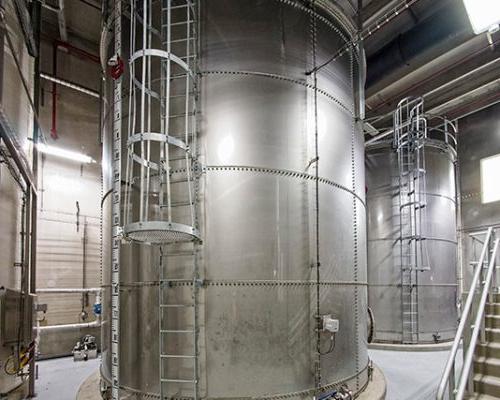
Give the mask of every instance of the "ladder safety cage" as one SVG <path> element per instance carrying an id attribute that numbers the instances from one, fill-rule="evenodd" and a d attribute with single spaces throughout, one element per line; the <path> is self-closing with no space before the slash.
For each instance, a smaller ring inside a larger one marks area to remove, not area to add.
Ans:
<path id="1" fill-rule="evenodd" d="M 418 273 L 430 269 L 429 258 L 425 241 L 426 223 L 426 175 L 425 144 L 427 137 L 427 122 L 424 112 L 423 98 L 406 98 L 401 100 L 394 114 L 394 146 L 396 150 L 398 163 L 399 205 L 400 229 L 399 239 L 400 245 L 401 292 L 402 336 L 403 343 L 411 344 L 418 342 Z"/>
<path id="2" fill-rule="evenodd" d="M 161 399 L 177 398 L 198 399 L 199 394 L 198 359 L 198 293 L 203 283 L 199 280 L 198 263 L 200 238 L 197 211 L 199 180 L 197 131 L 199 6 L 197 0 L 130 0 L 130 38 L 128 118 L 126 177 L 127 186 L 124 196 L 124 237 L 129 240 L 158 246 L 160 255 L 158 264 L 159 294 L 158 312 L 159 324 L 159 386 Z"/>
<path id="3" fill-rule="evenodd" d="M 136 0 L 130 2 L 130 37 L 128 127 L 126 180 L 129 184 L 125 193 L 124 236 L 130 240 L 155 244 L 166 244 L 199 239 L 195 206 L 194 192 L 197 185 L 194 170 L 197 154 L 196 104 L 197 98 L 197 53 L 196 2 L 192 0 Z M 161 29 L 155 29 L 154 24 L 161 23 Z"/>

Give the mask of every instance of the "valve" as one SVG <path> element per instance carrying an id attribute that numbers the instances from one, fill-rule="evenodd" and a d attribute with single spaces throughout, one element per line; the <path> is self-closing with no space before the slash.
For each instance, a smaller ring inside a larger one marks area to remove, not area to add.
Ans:
<path id="1" fill-rule="evenodd" d="M 102 306 L 101 303 L 95 303 L 93 306 L 93 311 L 96 316 L 102 315 L 101 314 L 102 310 Z"/>
<path id="2" fill-rule="evenodd" d="M 112 78 L 116 80 L 116 79 L 120 78 L 124 71 L 124 63 L 122 59 L 117 55 L 112 56 L 108 61 L 109 71 Z"/>

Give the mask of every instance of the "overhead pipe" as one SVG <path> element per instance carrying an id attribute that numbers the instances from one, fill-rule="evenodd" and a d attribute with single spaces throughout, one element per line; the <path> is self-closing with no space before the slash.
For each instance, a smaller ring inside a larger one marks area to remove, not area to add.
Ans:
<path id="1" fill-rule="evenodd" d="M 416 58 L 426 53 L 439 48 L 446 44 L 449 47 L 454 47 L 456 41 L 466 36 L 470 36 L 472 33 L 464 7 L 455 2 L 451 2 L 441 8 L 408 31 L 400 35 L 373 55 L 368 58 L 367 81 L 367 88 L 372 87 L 384 78 L 389 76 L 398 70 L 412 64 Z"/>
<path id="2" fill-rule="evenodd" d="M 52 84 L 52 108 L 51 125 L 51 129 L 50 134 L 53 140 L 58 139 L 57 130 L 57 85 L 54 81 Z M 53 48 L 53 59 L 52 72 L 53 76 L 57 76 L 57 57 L 58 47 L 54 41 Z"/>
<path id="3" fill-rule="evenodd" d="M 98 56 L 84 50 L 69 43 L 65 41 L 59 40 L 55 40 L 53 43 L 53 69 L 52 73 L 53 77 L 57 79 L 57 54 L 58 50 L 62 48 L 66 50 L 70 54 L 90 61 L 94 63 L 100 64 L 100 60 Z M 52 80 L 52 117 L 51 136 L 54 140 L 58 138 L 57 129 L 57 82 L 54 80 Z"/>
<path id="4" fill-rule="evenodd" d="M 33 132 L 32 170 L 35 183 L 38 178 L 38 142 L 39 136 L 44 136 L 40 132 L 40 127 L 38 118 L 40 99 L 40 80 L 39 76 L 40 70 L 40 53 L 38 52 L 35 58 L 33 68 L 34 75 L 33 80 Z M 37 263 L 37 256 L 38 210 L 37 190 L 31 190 L 31 225 L 30 248 L 30 294 L 35 295 L 36 291 Z M 31 8 L 31 18 L 35 45 L 38 50 L 41 48 L 41 25 L 42 21 L 41 14 L 41 6 L 39 2 L 34 2 Z M 28 397 L 32 398 L 36 396 L 35 386 L 36 372 L 35 350 L 34 347 L 30 354 L 28 393 Z M 32 329 L 31 337 L 36 340 L 37 333 Z"/>
<path id="5" fill-rule="evenodd" d="M 387 14 L 391 10 L 400 5 L 401 1 L 399 0 L 390 0 L 388 3 L 384 4 L 377 10 L 370 13 L 368 9 L 363 12 L 363 27 L 367 27 L 371 25 Z M 370 4 L 365 7 L 369 7 L 371 3 Z"/>
<path id="6" fill-rule="evenodd" d="M 382 102 L 370 109 L 372 113 L 376 114 L 378 110 L 386 104 L 394 102 L 407 95 L 410 95 L 419 89 L 421 86 L 430 82 L 434 79 L 442 76 L 450 72 L 455 68 L 464 64 L 478 57 L 490 49 L 490 43 L 485 46 L 482 46 L 472 52 L 465 55 L 451 64 L 440 69 L 423 79 L 421 79 L 416 82 L 403 91 L 386 99 Z M 424 99 L 443 89 L 444 87 L 456 84 L 457 81 L 463 79 L 491 66 L 491 65 L 499 60 L 499 58 L 497 58 L 470 71 L 422 95 Z M 377 119 L 377 121 L 387 117 L 387 114 Z M 500 39 L 492 43 L 496 45 L 500 43 Z"/>

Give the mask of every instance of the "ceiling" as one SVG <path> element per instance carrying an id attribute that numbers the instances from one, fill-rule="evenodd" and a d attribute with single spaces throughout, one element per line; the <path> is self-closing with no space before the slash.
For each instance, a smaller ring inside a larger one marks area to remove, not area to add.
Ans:
<path id="1" fill-rule="evenodd" d="M 367 58 L 366 117 L 371 124 L 369 129 L 373 135 L 391 125 L 391 113 L 398 101 L 407 96 L 424 96 L 427 110 L 442 113 L 453 119 L 500 101 L 500 84 L 497 71 L 500 64 L 500 33 L 488 38 L 487 34 L 474 35 L 468 21 L 462 0 L 363 0 L 361 17 L 366 28 L 373 32 L 363 41 Z M 100 10 L 101 0 L 45 0 L 47 6 L 43 10 L 43 31 L 46 38 L 61 38 L 61 15 L 64 15 L 68 42 L 77 41 L 97 54 L 101 27 Z M 358 0 L 340 0 L 345 7 L 357 8 Z M 63 14 L 54 11 L 63 5 Z M 394 11 L 399 10 L 396 17 Z M 389 15 L 388 22 L 384 22 Z"/>

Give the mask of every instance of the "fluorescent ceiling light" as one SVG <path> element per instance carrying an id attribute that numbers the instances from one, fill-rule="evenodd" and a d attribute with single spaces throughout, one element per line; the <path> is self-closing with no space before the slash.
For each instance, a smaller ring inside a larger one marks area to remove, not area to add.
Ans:
<path id="1" fill-rule="evenodd" d="M 82 163 L 87 163 L 87 164 L 96 162 L 91 157 L 84 154 L 68 150 L 53 146 L 51 146 L 41 143 L 37 145 L 38 150 L 43 153 L 63 158 Z"/>
<path id="2" fill-rule="evenodd" d="M 489 30 L 500 23 L 500 0 L 463 0 L 472 26 L 475 33 L 479 34 Z"/>
<path id="3" fill-rule="evenodd" d="M 500 170 L 500 154 L 498 155 L 482 159 L 480 162 L 481 178 L 481 191 L 482 203 L 490 203 L 500 201 L 500 186 L 498 183 L 498 174 Z"/>

